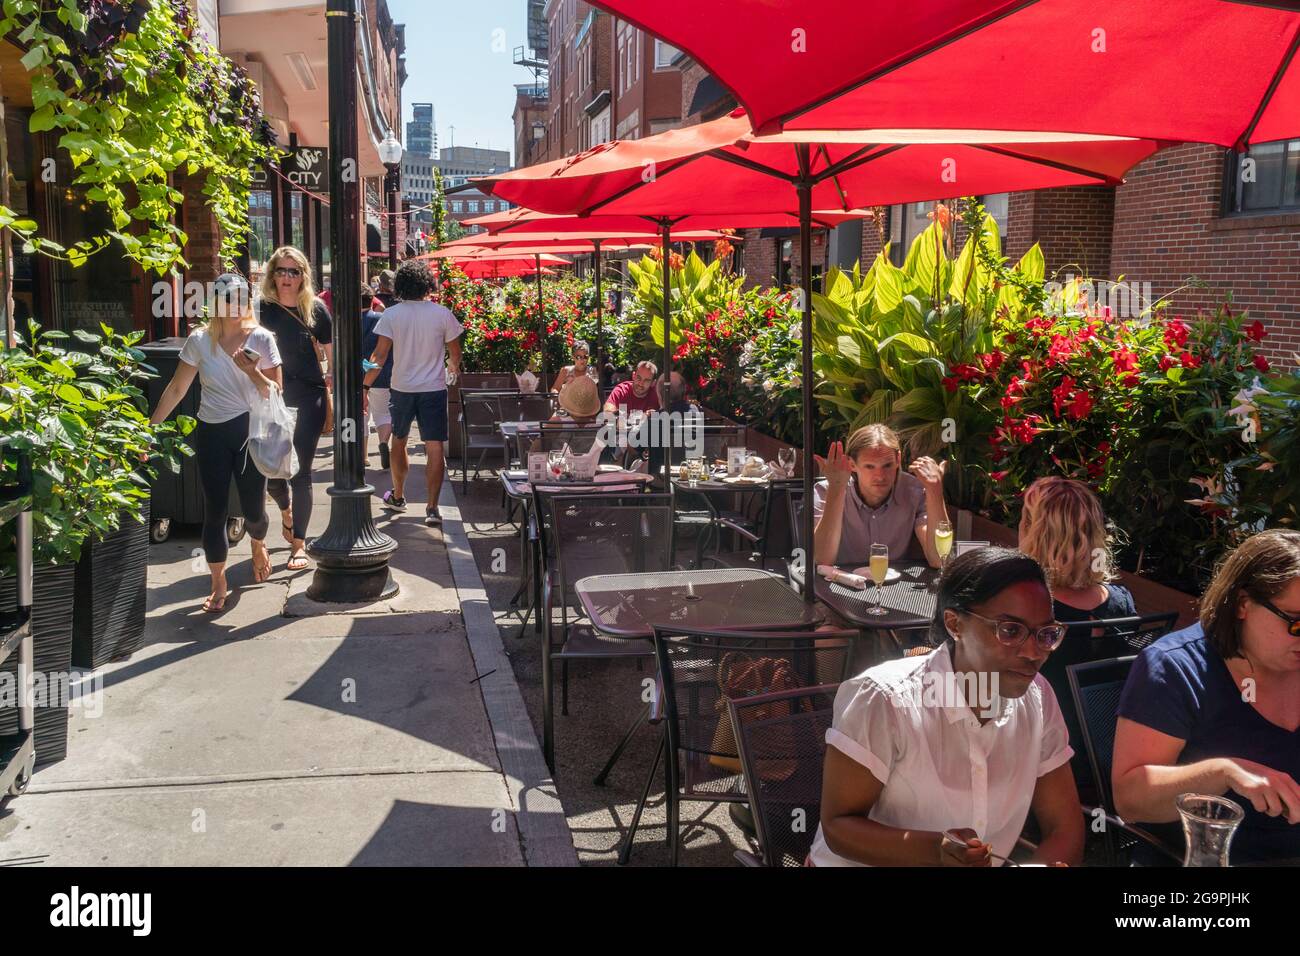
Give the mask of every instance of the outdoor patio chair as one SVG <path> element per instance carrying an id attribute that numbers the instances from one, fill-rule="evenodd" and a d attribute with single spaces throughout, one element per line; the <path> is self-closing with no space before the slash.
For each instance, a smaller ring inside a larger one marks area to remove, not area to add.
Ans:
<path id="1" fill-rule="evenodd" d="M 528 453 L 548 452 L 568 446 L 573 453 L 581 455 L 590 451 L 603 429 L 601 425 L 577 425 L 565 422 L 556 422 L 542 421 L 537 433 L 521 437 L 520 445 L 521 461 L 526 465 Z"/>
<path id="2" fill-rule="evenodd" d="M 1111 782 L 1112 761 L 1119 700 L 1135 657 L 1128 656 L 1069 665 L 1066 670 L 1070 693 L 1075 710 L 1081 719 L 1080 730 L 1095 789 L 1100 801 L 1096 809 L 1085 806 L 1085 816 L 1104 815 L 1105 825 L 1102 831 L 1102 841 L 1108 865 L 1125 865 L 1137 855 L 1146 862 L 1155 861 L 1165 865 L 1179 865 L 1182 858 L 1156 836 L 1121 820 L 1115 815 Z"/>
<path id="3" fill-rule="evenodd" d="M 508 446 L 498 430 L 499 412 L 498 394 L 493 392 L 461 390 L 462 409 L 460 417 L 462 481 L 462 493 L 467 492 L 469 460 L 470 453 L 477 451 L 479 455 L 474 471 L 477 479 L 488 452 L 500 452 L 508 463 Z"/>
<path id="4" fill-rule="evenodd" d="M 1177 620 L 1177 612 L 1069 623 L 1064 639 L 1043 664 L 1040 671 L 1056 695 L 1075 755 L 1072 762 L 1081 796 L 1094 802 L 1102 801 L 1101 794 L 1092 790 L 1092 780 L 1088 770 L 1079 722 L 1067 676 L 1067 668 L 1073 665 L 1123 656 L 1140 650 L 1173 628 Z"/>
<path id="5" fill-rule="evenodd" d="M 752 566 L 767 569 L 771 553 L 772 519 L 777 500 L 785 497 L 792 488 L 802 489 L 802 479 L 774 479 L 759 492 L 748 496 L 748 513 L 718 511 L 715 516 L 719 541 L 724 533 L 729 533 L 749 545 L 748 549 L 731 552 L 719 552 L 706 559 L 716 565 L 728 567 Z"/>
<path id="6" fill-rule="evenodd" d="M 733 725 L 727 711 L 727 699 L 838 682 L 847 677 L 857 630 L 738 631 L 654 627 L 654 644 L 661 682 L 664 735 L 619 859 L 626 863 L 642 811 L 661 759 L 665 761 L 668 839 L 672 864 L 676 866 L 682 835 L 679 831 L 680 801 L 748 802 Z"/>
<path id="7" fill-rule="evenodd" d="M 540 619 L 542 623 L 543 745 L 547 765 L 554 771 L 554 661 L 561 664 L 561 714 L 568 716 L 568 664 L 570 660 L 622 658 L 643 660 L 654 655 L 648 643 L 604 636 L 589 624 L 569 623 L 569 609 L 578 605 L 573 585 L 584 577 L 601 574 L 662 572 L 672 569 L 672 496 L 632 491 L 615 494 L 574 494 L 570 491 L 538 488 L 534 492 L 540 537 L 539 554 L 551 556 L 544 565 Z M 602 773 L 602 778 L 645 715 L 641 714 Z M 553 619 L 557 607 L 561 617 L 557 628 Z"/>
<path id="8" fill-rule="evenodd" d="M 835 683 L 806 688 L 796 688 L 727 701 L 757 837 L 759 857 L 748 851 L 737 851 L 735 857 L 743 866 L 803 866 L 818 828 L 827 730 L 832 726 L 834 698 L 839 685 Z"/>

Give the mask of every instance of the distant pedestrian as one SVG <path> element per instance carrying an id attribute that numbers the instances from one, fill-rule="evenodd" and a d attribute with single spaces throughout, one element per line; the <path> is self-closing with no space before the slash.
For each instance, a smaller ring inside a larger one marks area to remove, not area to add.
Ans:
<path id="1" fill-rule="evenodd" d="M 371 391 L 391 353 L 393 360 L 389 395 L 392 420 L 391 464 L 393 489 L 384 496 L 383 507 L 400 514 L 406 507 L 404 492 L 409 463 L 406 443 L 413 423 L 417 421 L 426 450 L 426 476 L 427 486 L 426 525 L 441 525 L 437 502 L 445 473 L 444 443 L 448 440 L 448 388 L 459 374 L 462 355 L 460 336 L 464 329 L 448 308 L 427 300 L 433 288 L 433 278 L 424 260 L 408 260 L 397 270 L 394 285 L 398 303 L 384 312 L 376 325 L 377 345 L 369 360 L 379 366 L 366 373 L 363 386 Z"/>
<path id="2" fill-rule="evenodd" d="M 303 252 L 287 245 L 275 251 L 270 260 L 258 304 L 259 323 L 275 335 L 283 363 L 285 403 L 298 411 L 294 440 L 300 470 L 289 480 L 272 479 L 267 488 L 281 511 L 283 536 L 292 548 L 288 569 L 295 572 L 308 568 L 305 540 L 312 512 L 312 467 L 332 399 L 321 362 L 332 363 L 332 321 L 328 310 L 315 294 L 310 266 Z"/>
<path id="3" fill-rule="evenodd" d="M 390 353 L 368 394 L 368 414 L 376 429 L 381 469 L 388 470 L 390 466 L 390 454 L 389 441 L 392 431 L 392 423 L 389 393 L 394 356 Z M 378 343 L 378 335 L 374 332 L 382 312 L 372 308 L 372 293 L 369 287 L 363 286 L 361 296 L 362 318 L 361 355 L 367 359 L 374 353 Z M 368 427 L 363 433 L 363 457 L 368 459 Z"/>
<path id="4" fill-rule="evenodd" d="M 215 280 L 208 324 L 190 334 L 181 350 L 176 370 L 150 419 L 155 424 L 165 421 L 199 377 L 202 391 L 194 444 L 204 503 L 202 543 L 211 578 L 210 593 L 202 608 L 209 613 L 223 611 L 228 593 L 225 571 L 228 555 L 227 521 L 231 479 L 235 481 L 253 554 L 254 581 L 260 583 L 270 578 L 272 565 L 265 541 L 269 524 L 266 512 L 266 480 L 246 452 L 253 395 L 269 396 L 271 387 L 281 386 L 281 361 L 275 336 L 258 325 L 251 308 L 251 288 L 241 276 L 226 274 Z"/>
<path id="5" fill-rule="evenodd" d="M 374 296 L 382 302 L 385 309 L 396 304 L 398 300 L 394 290 L 395 271 L 386 269 L 379 274 L 378 281 L 378 288 Z"/>

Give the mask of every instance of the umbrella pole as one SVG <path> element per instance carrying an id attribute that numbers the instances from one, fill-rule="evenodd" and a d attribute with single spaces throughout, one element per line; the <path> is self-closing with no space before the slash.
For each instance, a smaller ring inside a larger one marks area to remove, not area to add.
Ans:
<path id="1" fill-rule="evenodd" d="M 670 239 L 672 226 L 666 217 L 660 221 L 662 241 L 663 316 L 664 347 L 662 381 L 660 392 L 660 411 L 667 411 L 672 357 L 671 340 L 671 269 L 670 265 L 671 247 Z M 670 481 L 672 462 L 672 442 L 669 440 L 665 453 L 666 481 Z"/>
<path id="2" fill-rule="evenodd" d="M 547 388 L 546 379 L 547 370 L 546 343 L 547 330 L 544 313 L 541 265 L 540 254 L 535 254 L 535 261 L 536 266 L 535 279 L 537 290 L 537 300 L 539 328 L 539 340 L 541 352 L 540 365 L 540 373 L 542 389 L 545 392 Z"/>
<path id="3" fill-rule="evenodd" d="M 808 144 L 797 144 L 800 178 L 796 183 L 799 206 L 802 309 L 801 324 L 803 440 L 804 452 L 802 535 L 805 546 L 803 597 L 807 603 L 813 602 L 816 570 L 814 540 L 814 444 L 815 440 L 812 361 L 811 236 L 812 203 L 809 156 L 810 148 Z"/>
<path id="4" fill-rule="evenodd" d="M 595 284 L 596 314 L 596 339 L 597 381 L 604 385 L 604 358 L 602 322 L 602 281 L 601 240 L 593 240 L 594 252 Z"/>

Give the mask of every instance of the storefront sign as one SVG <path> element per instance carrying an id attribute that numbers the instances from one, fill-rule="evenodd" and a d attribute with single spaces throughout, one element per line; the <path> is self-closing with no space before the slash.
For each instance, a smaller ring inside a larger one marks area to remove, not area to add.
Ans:
<path id="1" fill-rule="evenodd" d="M 288 149 L 289 155 L 285 157 L 280 166 L 282 173 L 294 184 L 313 193 L 328 195 L 329 189 L 329 159 L 328 149 L 323 147 L 293 147 Z M 251 188 L 255 190 L 265 190 L 271 188 L 267 170 L 261 167 L 253 167 Z"/>

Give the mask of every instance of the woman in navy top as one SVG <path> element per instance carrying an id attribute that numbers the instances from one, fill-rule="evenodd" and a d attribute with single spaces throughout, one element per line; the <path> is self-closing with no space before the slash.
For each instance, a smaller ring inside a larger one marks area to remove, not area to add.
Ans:
<path id="1" fill-rule="evenodd" d="M 1175 799 L 1186 792 L 1228 796 L 1242 806 L 1246 816 L 1231 845 L 1231 860 L 1244 863 L 1300 859 L 1300 639 L 1300 531 L 1269 530 L 1249 538 L 1221 564 L 1203 598 L 1200 625 L 1159 639 L 1136 659 L 1120 701 L 1112 769 L 1116 812 L 1129 822 L 1174 825 L 1161 829 L 1175 847 L 1183 845 Z"/>
<path id="2" fill-rule="evenodd" d="M 1112 582 L 1116 574 L 1103 509 L 1095 494 L 1082 482 L 1058 477 L 1043 477 L 1032 483 L 1024 492 L 1018 547 L 1044 567 L 1052 593 L 1054 618 L 1062 623 L 1129 617 L 1138 614 L 1130 590 Z M 1094 784 L 1067 675 L 1069 665 L 1097 659 L 1099 651 L 1093 636 L 1102 636 L 1105 632 L 1071 629 L 1040 671 L 1056 694 L 1075 754 L 1072 764 L 1076 783 L 1085 802 L 1094 806 L 1102 801 Z M 1121 648 L 1101 656 L 1127 653 Z"/>

